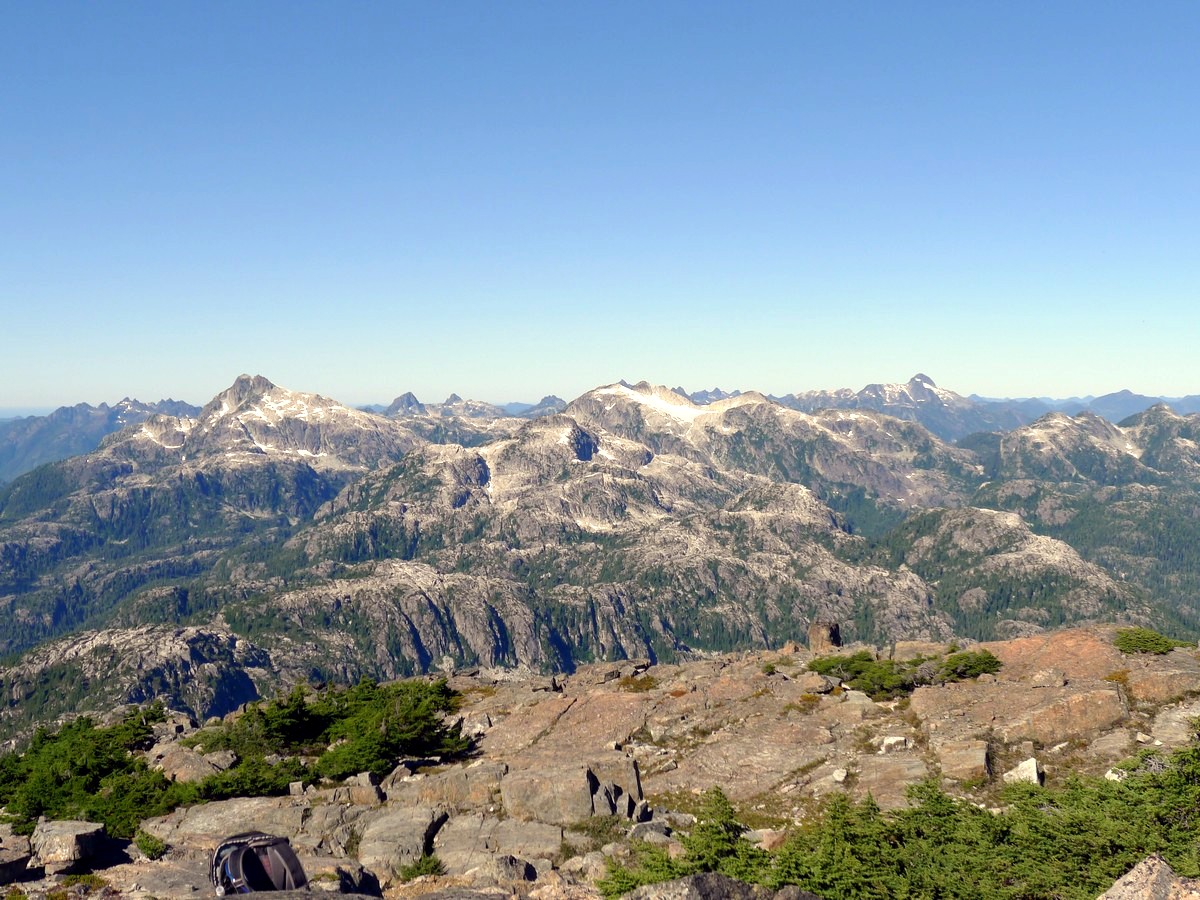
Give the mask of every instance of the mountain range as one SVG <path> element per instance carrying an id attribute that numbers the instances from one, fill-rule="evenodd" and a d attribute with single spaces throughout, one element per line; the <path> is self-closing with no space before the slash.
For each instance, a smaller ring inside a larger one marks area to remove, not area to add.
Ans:
<path id="1" fill-rule="evenodd" d="M 860 390 L 813 391 L 770 397 L 783 405 L 808 413 L 823 409 L 866 409 L 917 422 L 945 441 L 956 441 L 976 432 L 1006 431 L 1032 422 L 1050 412 L 1092 412 L 1115 423 L 1163 402 L 1182 415 L 1200 412 L 1200 394 L 1177 398 L 1152 397 L 1125 390 L 1097 397 L 1071 398 L 988 399 L 974 395 L 967 397 L 939 387 L 926 375 L 918 374 L 904 384 L 871 384 Z M 0 419 L 0 484 L 42 464 L 93 450 L 104 437 L 159 412 L 179 416 L 195 415 L 200 408 L 170 399 L 148 404 L 126 398 L 110 407 L 102 403 L 97 408 L 84 403 L 58 409 L 48 415 Z M 568 404 L 560 398 L 549 394 L 536 403 L 513 402 L 501 405 L 450 395 L 443 403 L 424 403 L 407 391 L 388 404 L 367 405 L 359 409 L 392 418 L 412 418 L 415 429 L 436 441 L 451 439 L 470 444 L 487 431 L 469 424 L 448 428 L 448 420 L 488 420 L 502 418 L 535 418 L 562 412 Z M 678 386 L 674 392 L 701 406 L 742 394 L 717 388 L 690 392 Z"/>
<path id="2" fill-rule="evenodd" d="M 1194 635 L 1200 617 L 1200 417 L 1157 404 L 1115 424 L 1091 411 L 1050 412 L 1032 422 L 946 440 L 922 419 L 965 428 L 979 403 L 938 388 L 927 377 L 842 397 L 843 407 L 797 408 L 804 400 L 712 391 L 698 397 L 647 382 L 606 384 L 533 417 L 495 414 L 453 396 L 435 408 L 403 395 L 380 414 L 243 375 L 204 406 L 140 413 L 89 450 L 36 467 L 0 489 L 0 647 L 1 731 L 67 710 L 159 695 L 204 717 L 295 682 L 395 677 L 452 663 L 569 671 L 583 661 L 641 657 L 663 661 L 740 648 L 777 646 L 819 621 L 837 621 L 848 639 L 879 641 L 1009 638 L 1064 624 L 1117 619 Z"/>

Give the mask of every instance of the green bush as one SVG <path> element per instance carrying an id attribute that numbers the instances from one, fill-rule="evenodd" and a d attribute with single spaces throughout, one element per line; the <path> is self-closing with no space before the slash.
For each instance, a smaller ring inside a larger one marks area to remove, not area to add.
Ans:
<path id="1" fill-rule="evenodd" d="M 150 860 L 160 859 L 166 852 L 168 847 L 165 842 L 143 830 L 138 828 L 134 836 L 133 841 L 138 850 Z"/>
<path id="2" fill-rule="evenodd" d="M 435 854 L 423 854 L 419 859 L 410 864 L 401 867 L 398 873 L 399 881 L 408 882 L 418 877 L 429 875 L 445 875 L 445 867 Z"/>
<path id="3" fill-rule="evenodd" d="M 1126 654 L 1145 653 L 1160 655 L 1165 654 L 1176 648 L 1192 646 L 1187 642 L 1175 640 L 1149 629 L 1138 627 L 1118 630 L 1112 642 L 1117 649 Z"/>
<path id="4" fill-rule="evenodd" d="M 191 798 L 191 787 L 168 782 L 161 773 L 150 771 L 144 761 L 129 752 L 147 745 L 152 732 L 140 712 L 133 712 L 116 726 L 98 729 L 90 719 L 82 716 L 53 733 L 39 728 L 25 754 L 7 754 L 0 758 L 0 802 L 15 821 L 15 830 L 29 834 L 39 816 L 62 819 L 79 818 L 104 823 L 110 835 L 130 839 L 142 818 L 164 813 Z"/>
<path id="5" fill-rule="evenodd" d="M 966 651 L 953 653 L 942 662 L 939 672 L 939 680 L 946 681 L 957 681 L 977 677 L 982 674 L 994 674 L 1002 668 L 1002 662 L 988 650 L 980 651 Z"/>
<path id="6" fill-rule="evenodd" d="M 809 669 L 820 674 L 840 678 L 848 687 L 865 692 L 875 700 L 892 699 L 912 691 L 916 687 L 923 684 L 951 682 L 976 677 L 981 674 L 998 672 L 1002 662 L 987 650 L 955 652 L 944 659 L 919 657 L 904 661 L 878 660 L 867 650 L 850 655 L 822 657 L 810 661 Z"/>
<path id="7" fill-rule="evenodd" d="M 25 753 L 0 754 L 0 802 L 18 833 L 30 834 L 39 816 L 61 819 L 80 818 L 104 824 L 110 836 L 133 839 L 145 818 L 164 814 L 181 805 L 233 797 L 285 795 L 292 781 L 314 782 L 320 776 L 337 779 L 363 771 L 387 774 L 400 756 L 457 756 L 470 747 L 457 726 L 447 726 L 443 717 L 455 709 L 459 698 L 444 682 L 411 681 L 382 686 L 365 680 L 349 690 L 328 690 L 310 700 L 301 688 L 272 703 L 255 705 L 234 722 L 202 733 L 188 743 L 207 749 L 230 748 L 241 758 L 236 766 L 195 783 L 170 782 L 132 751 L 148 748 L 153 737 L 149 723 L 163 714 L 158 707 L 132 713 L 117 725 L 100 729 L 88 718 L 80 718 L 53 732 L 40 728 Z M 320 755 L 314 770 L 306 769 L 297 756 L 302 753 Z M 263 755 L 273 753 L 287 758 L 270 764 Z"/>
<path id="8" fill-rule="evenodd" d="M 108 887 L 108 882 L 102 877 L 92 873 L 76 873 L 66 875 L 61 882 L 62 887 L 66 888 L 77 887 L 85 888 L 88 892 L 101 890 Z"/>
<path id="9" fill-rule="evenodd" d="M 250 761 L 266 754 L 319 756 L 314 774 L 331 779 L 341 779 L 367 770 L 381 776 L 391 772 L 400 756 L 458 756 L 470 747 L 458 728 L 446 724 L 443 717 L 457 708 L 459 697 L 442 681 L 413 680 L 382 686 L 366 678 L 349 689 L 324 691 L 311 697 L 301 686 L 272 703 L 251 705 L 239 719 L 196 737 L 194 742 L 205 750 L 230 749 Z M 274 793 L 286 789 L 287 783 L 306 776 L 296 768 L 267 771 L 258 764 L 254 776 L 257 789 Z"/>
<path id="10" fill-rule="evenodd" d="M 772 855 L 755 848 L 746 839 L 725 796 L 715 789 L 705 796 L 705 808 L 691 833 L 682 839 L 686 854 L 673 860 L 659 847 L 636 846 L 631 865 L 610 864 L 609 876 L 598 884 L 609 898 L 636 887 L 700 871 L 717 871 L 774 889 L 791 884 L 824 897 L 853 898 L 902 897 L 953 900 L 1092 900 L 1146 855 L 1160 852 L 1178 873 L 1189 878 L 1200 874 L 1196 837 L 1196 810 L 1200 808 L 1200 746 L 1193 745 L 1151 765 L 1138 765 L 1122 783 L 1099 778 L 1074 778 L 1056 790 L 1021 784 L 1006 787 L 1001 796 L 1002 812 L 992 812 L 946 795 L 932 779 L 910 788 L 910 807 L 884 812 L 870 797 L 857 803 L 837 792 Z"/>

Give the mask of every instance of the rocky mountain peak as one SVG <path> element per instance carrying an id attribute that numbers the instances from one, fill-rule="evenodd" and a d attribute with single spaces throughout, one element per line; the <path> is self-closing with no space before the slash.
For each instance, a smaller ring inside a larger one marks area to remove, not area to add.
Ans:
<path id="1" fill-rule="evenodd" d="M 407 392 L 395 398 L 392 402 L 384 411 L 384 415 L 390 417 L 398 415 L 420 415 L 426 413 L 426 408 L 412 392 Z"/>
<path id="2" fill-rule="evenodd" d="M 261 375 L 252 376 L 244 374 L 239 376 L 229 388 L 215 396 L 204 408 L 201 413 L 201 418 L 206 419 L 223 416 L 237 409 L 249 401 L 259 398 L 276 389 L 276 385 Z"/>

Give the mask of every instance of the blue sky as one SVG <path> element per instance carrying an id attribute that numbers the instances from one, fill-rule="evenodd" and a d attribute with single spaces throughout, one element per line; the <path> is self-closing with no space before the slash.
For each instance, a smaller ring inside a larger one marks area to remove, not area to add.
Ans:
<path id="1" fill-rule="evenodd" d="M 922 370 L 946 388 L 995 396 L 1098 394 L 1122 388 L 1169 396 L 1200 392 L 1200 7 L 1193 3 L 679 3 L 67 3 L 0 3 L 0 409 L 171 396 L 201 404 L 244 371 L 353 403 L 385 402 L 407 389 L 432 402 L 451 392 L 496 401 L 573 395 L 616 378 L 783 393 L 905 379 Z"/>

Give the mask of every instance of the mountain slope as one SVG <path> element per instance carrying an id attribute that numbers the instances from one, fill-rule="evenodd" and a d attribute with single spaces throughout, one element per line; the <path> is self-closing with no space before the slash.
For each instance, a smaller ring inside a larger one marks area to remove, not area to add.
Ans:
<path id="1" fill-rule="evenodd" d="M 136 424 L 156 414 L 179 416 L 195 415 L 198 409 L 172 399 L 149 404 L 127 398 L 112 406 L 103 403 L 96 407 L 81 403 L 72 407 L 61 407 L 48 415 L 22 418 L 0 422 L 0 483 L 10 480 L 41 465 L 93 450 L 103 438 L 131 424 Z"/>

